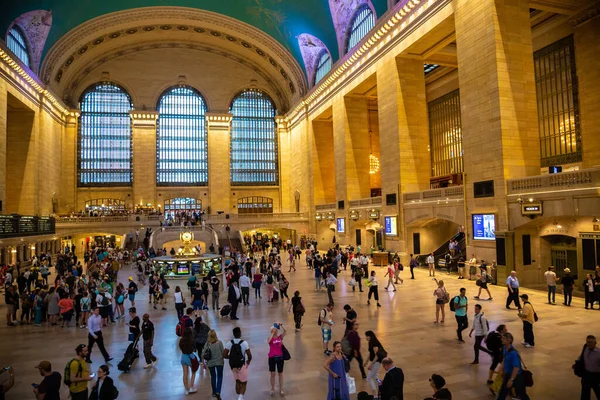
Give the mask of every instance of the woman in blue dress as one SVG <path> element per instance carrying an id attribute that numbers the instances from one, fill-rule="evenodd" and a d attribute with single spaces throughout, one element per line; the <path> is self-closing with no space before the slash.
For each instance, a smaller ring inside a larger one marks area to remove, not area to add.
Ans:
<path id="1" fill-rule="evenodd" d="M 336 341 L 333 344 L 333 352 L 329 358 L 325 362 L 324 367 L 329 373 L 329 380 L 328 378 L 329 386 L 327 400 L 350 400 L 349 390 L 346 378 L 344 357 L 342 353 L 342 346 L 340 342 Z"/>

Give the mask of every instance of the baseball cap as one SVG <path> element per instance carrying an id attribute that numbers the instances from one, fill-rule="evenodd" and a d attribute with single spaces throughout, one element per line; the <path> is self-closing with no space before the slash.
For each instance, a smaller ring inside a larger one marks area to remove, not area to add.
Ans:
<path id="1" fill-rule="evenodd" d="M 133 278 L 130 276 L 129 275 L 128 280 L 133 281 Z"/>
<path id="2" fill-rule="evenodd" d="M 35 368 L 46 371 L 51 371 L 51 363 L 48 361 L 40 361 L 39 364 L 34 367 Z"/>
<path id="3" fill-rule="evenodd" d="M 528 300 L 528 296 L 527 294 L 524 294 L 520 295 L 520 298 L 522 298 L 526 300 Z"/>

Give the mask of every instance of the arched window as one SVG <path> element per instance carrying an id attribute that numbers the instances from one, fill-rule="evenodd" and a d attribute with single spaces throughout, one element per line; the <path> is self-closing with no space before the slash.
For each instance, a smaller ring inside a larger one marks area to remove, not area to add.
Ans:
<path id="1" fill-rule="evenodd" d="M 274 199 L 260 196 L 252 196 L 238 199 L 238 214 L 252 214 L 269 213 L 273 213 L 273 200 Z"/>
<path id="2" fill-rule="evenodd" d="M 105 82 L 92 85 L 82 95 L 80 101 L 80 111 L 78 135 L 78 186 L 131 186 L 133 178 L 132 173 L 132 131 L 129 111 L 133 108 L 130 96 L 124 89 L 112 83 Z"/>
<path id="3" fill-rule="evenodd" d="M 331 70 L 332 64 L 331 56 L 329 54 L 326 50 L 323 50 L 317 61 L 317 65 L 315 71 L 315 80 L 314 85 L 318 82 Z"/>
<path id="4" fill-rule="evenodd" d="M 231 184 L 240 186 L 249 185 L 278 185 L 278 143 L 275 118 L 276 111 L 273 102 L 264 92 L 254 89 L 248 89 L 237 95 L 231 104 L 230 111 L 233 115 L 231 130 L 230 170 Z"/>
<path id="5" fill-rule="evenodd" d="M 156 173 L 158 186 L 203 186 L 208 184 L 207 134 L 205 120 L 206 104 L 199 92 L 192 88 L 184 86 L 169 88 L 160 98 L 157 108 L 159 115 L 157 126 L 157 166 Z"/>
<path id="6" fill-rule="evenodd" d="M 120 199 L 108 198 L 99 198 L 95 199 L 89 200 L 85 202 L 85 211 L 90 214 L 120 213 L 124 213 L 126 209 L 125 201 Z"/>
<path id="7" fill-rule="evenodd" d="M 185 197 L 180 197 L 176 198 L 165 200 L 164 205 L 164 213 L 167 218 L 174 217 L 178 213 L 183 211 L 191 213 L 195 212 L 199 214 L 202 209 L 202 202 L 200 199 Z"/>
<path id="8" fill-rule="evenodd" d="M 26 42 L 25 37 L 22 31 L 19 27 L 15 25 L 9 31 L 7 38 L 7 45 L 10 50 L 25 64 L 29 67 L 29 50 Z"/>
<path id="9" fill-rule="evenodd" d="M 372 11 L 367 4 L 362 4 L 357 10 L 349 27 L 347 34 L 347 43 L 345 53 L 347 53 L 358 44 L 361 40 L 375 25 L 375 18 Z"/>

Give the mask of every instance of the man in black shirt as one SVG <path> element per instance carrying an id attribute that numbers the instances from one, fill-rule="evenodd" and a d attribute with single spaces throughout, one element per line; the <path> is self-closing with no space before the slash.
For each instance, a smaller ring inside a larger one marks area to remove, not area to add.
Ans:
<path id="1" fill-rule="evenodd" d="M 353 326 L 357 319 L 357 315 L 356 311 L 352 309 L 351 305 L 346 304 L 343 308 L 346 313 L 346 317 L 342 319 L 345 323 L 346 325 L 346 329 L 343 337 L 347 337 L 348 332 L 352 330 Z"/>
<path id="2" fill-rule="evenodd" d="M 154 327 L 153 323 L 149 319 L 149 314 L 143 314 L 143 322 L 141 327 L 143 342 L 143 351 L 146 362 L 145 369 L 150 368 L 156 364 L 159 359 L 153 355 L 152 350 L 154 335 Z"/>
<path id="3" fill-rule="evenodd" d="M 55 371 L 53 373 L 50 361 L 41 361 L 35 368 L 39 369 L 40 375 L 44 377 L 44 378 L 40 384 L 35 386 L 33 390 L 37 400 L 60 400 L 61 375 Z"/>

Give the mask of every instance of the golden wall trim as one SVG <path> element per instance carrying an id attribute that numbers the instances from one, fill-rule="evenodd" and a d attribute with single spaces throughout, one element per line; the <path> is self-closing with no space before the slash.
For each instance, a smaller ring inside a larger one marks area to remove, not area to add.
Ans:
<path id="1" fill-rule="evenodd" d="M 232 118 L 233 118 L 233 114 L 227 113 L 206 113 L 205 116 L 207 125 L 209 130 L 218 130 L 229 131 Z"/>

